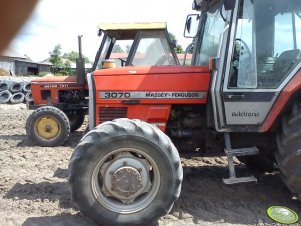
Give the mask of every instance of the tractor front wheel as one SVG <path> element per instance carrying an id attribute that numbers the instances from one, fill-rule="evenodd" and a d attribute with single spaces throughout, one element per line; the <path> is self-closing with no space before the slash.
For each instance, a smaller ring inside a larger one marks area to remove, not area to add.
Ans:
<path id="1" fill-rule="evenodd" d="M 73 200 L 78 206 L 81 212 L 99 225 L 146 225 L 169 212 L 180 193 L 183 174 L 179 156 L 175 147 L 167 136 L 160 129 L 139 120 L 119 119 L 111 122 L 106 122 L 98 126 L 85 135 L 74 151 L 69 166 L 69 181 Z"/>
<path id="2" fill-rule="evenodd" d="M 278 163 L 281 172 L 282 178 L 285 183 L 292 193 L 296 195 L 301 199 L 301 104 L 294 104 L 291 114 L 283 118 L 282 127 L 282 133 L 278 135 L 277 139 L 278 147 L 278 152 L 276 152 L 276 159 Z"/>
<path id="3" fill-rule="evenodd" d="M 26 122 L 26 130 L 27 134 L 32 141 L 36 144 L 40 146 L 45 146 L 52 147 L 62 145 L 66 141 L 69 136 L 70 132 L 70 126 L 68 118 L 64 112 L 57 108 L 52 106 L 44 106 L 35 110 L 28 118 Z"/>

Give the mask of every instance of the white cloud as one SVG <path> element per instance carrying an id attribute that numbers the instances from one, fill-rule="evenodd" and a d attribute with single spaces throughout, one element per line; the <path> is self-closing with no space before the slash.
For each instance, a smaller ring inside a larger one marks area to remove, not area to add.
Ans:
<path id="1" fill-rule="evenodd" d="M 61 44 L 63 48 L 62 52 L 77 51 L 77 35 L 81 34 L 84 36 L 83 41 L 83 53 L 93 60 L 98 47 L 97 26 L 99 23 L 130 22 L 168 22 L 168 30 L 176 36 L 180 43 L 184 48 L 191 40 L 183 39 L 183 32 L 185 21 L 187 14 L 191 13 L 191 1 L 175 0 L 113 0 L 109 1 L 99 0 L 87 0 L 83 1 L 65 0 L 40 0 L 31 18 L 13 42 L 12 45 L 33 58 L 35 60 L 43 60 L 49 56 L 48 52 L 53 49 L 56 44 Z"/>

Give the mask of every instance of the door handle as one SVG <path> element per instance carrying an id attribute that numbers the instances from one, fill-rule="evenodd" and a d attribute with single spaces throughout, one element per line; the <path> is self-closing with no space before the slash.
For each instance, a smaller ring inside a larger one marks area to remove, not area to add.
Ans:
<path id="1" fill-rule="evenodd" d="M 227 94 L 226 97 L 227 99 L 236 100 L 244 99 L 245 97 L 245 95 L 243 94 Z"/>

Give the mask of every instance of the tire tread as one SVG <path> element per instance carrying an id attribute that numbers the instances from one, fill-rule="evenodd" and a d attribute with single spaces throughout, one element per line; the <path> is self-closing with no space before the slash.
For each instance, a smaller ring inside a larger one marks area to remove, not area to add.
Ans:
<path id="1" fill-rule="evenodd" d="M 28 118 L 25 126 L 26 132 L 29 138 L 36 144 L 42 146 L 54 147 L 57 146 L 64 144 L 68 138 L 70 134 L 70 127 L 69 120 L 65 113 L 59 109 L 55 107 L 51 106 L 44 106 L 35 110 Z M 57 116 L 62 120 L 63 124 L 63 129 L 62 134 L 59 138 L 52 142 L 45 142 L 41 140 L 40 140 L 35 136 L 33 126 L 34 126 L 34 122 L 39 116 L 44 114 L 45 112 L 49 112 Z"/>
<path id="2" fill-rule="evenodd" d="M 301 199 L 301 136 L 301 108 L 300 104 L 295 103 L 292 108 L 292 111 L 290 115 L 284 117 L 282 123 L 282 133 L 277 136 L 278 151 L 275 155 L 277 161 L 281 172 L 281 176 L 283 180 L 289 189 L 296 195 Z"/>
<path id="3" fill-rule="evenodd" d="M 166 135 L 156 127 L 140 120 L 131 120 L 126 118 L 122 118 L 100 124 L 95 129 L 88 132 L 82 139 L 76 148 L 71 157 L 68 169 L 69 173 L 69 177 L 68 182 L 71 189 L 72 199 L 78 206 L 81 212 L 85 215 L 91 216 L 91 211 L 93 211 L 93 207 L 88 207 L 80 202 L 80 196 L 76 182 L 79 170 L 84 170 L 79 167 L 80 162 L 84 161 L 85 155 L 86 155 L 94 151 L 92 147 L 95 142 L 101 143 L 114 136 L 131 135 L 145 138 L 155 143 L 164 150 L 175 170 L 174 175 L 174 188 L 170 190 L 172 194 L 171 198 L 172 202 L 171 204 L 162 204 L 152 215 L 145 217 L 144 222 L 139 223 L 144 226 L 146 222 L 150 222 L 152 221 L 169 212 L 174 203 L 178 198 L 180 194 L 182 180 L 183 178 L 183 172 L 179 155 L 175 147 L 167 135 Z M 99 223 L 96 219 L 91 219 L 98 223 Z M 133 225 L 130 221 L 128 225 Z M 152 218 L 155 213 L 155 219 Z M 116 221 L 114 225 L 119 224 Z"/>

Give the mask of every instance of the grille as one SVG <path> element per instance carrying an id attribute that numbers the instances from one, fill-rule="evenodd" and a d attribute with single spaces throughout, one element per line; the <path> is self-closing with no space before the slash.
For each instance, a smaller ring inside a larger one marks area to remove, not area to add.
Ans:
<path id="1" fill-rule="evenodd" d="M 106 121 L 110 121 L 114 119 L 121 118 L 126 118 L 127 116 L 127 109 L 126 107 L 118 108 L 101 108 L 103 107 L 99 108 L 99 123 L 102 123 Z"/>

